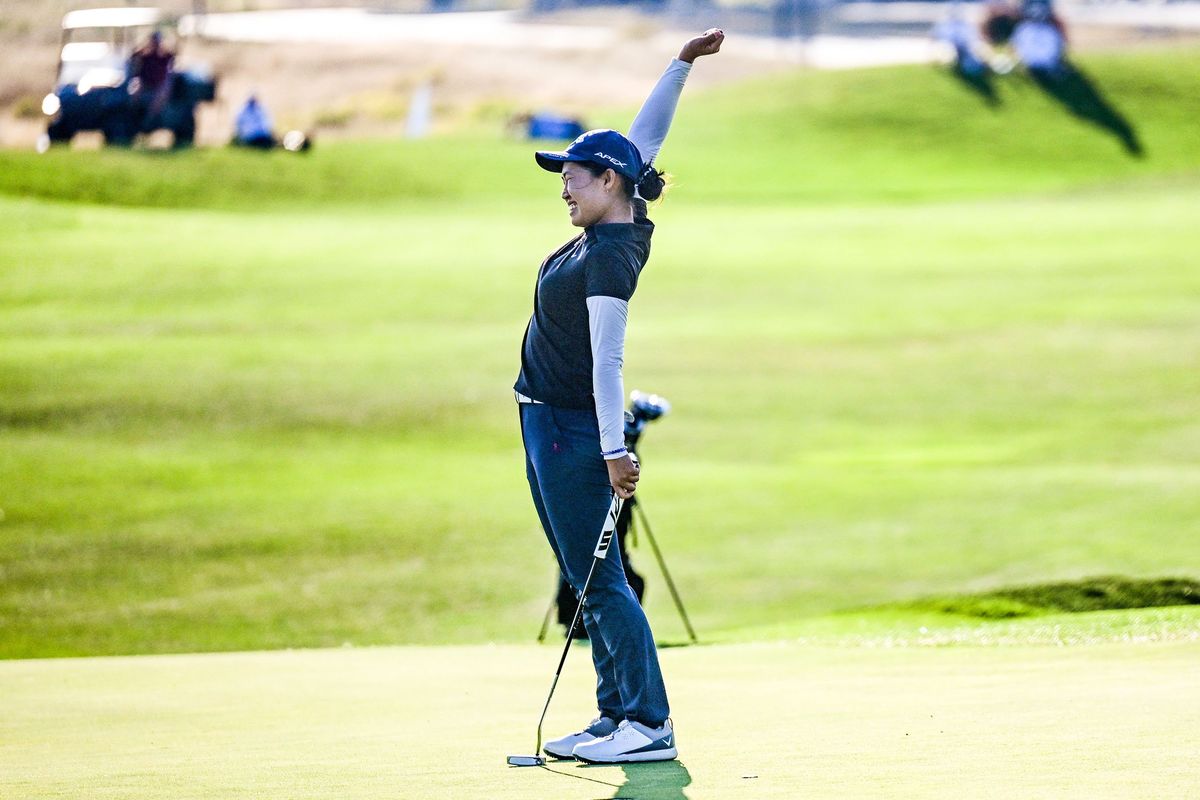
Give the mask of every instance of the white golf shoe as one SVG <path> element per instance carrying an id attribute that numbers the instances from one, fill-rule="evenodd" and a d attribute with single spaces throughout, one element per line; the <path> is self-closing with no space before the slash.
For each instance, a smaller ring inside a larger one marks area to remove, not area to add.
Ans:
<path id="1" fill-rule="evenodd" d="M 578 745 L 588 743 L 609 735 L 618 728 L 616 721 L 604 716 L 599 716 L 593 720 L 581 731 L 545 743 L 543 750 L 546 754 L 559 759 L 573 759 L 573 749 Z"/>
<path id="2" fill-rule="evenodd" d="M 678 756 L 672 724 L 668 719 L 662 727 L 655 729 L 637 722 L 624 720 L 611 735 L 575 746 L 573 753 L 576 759 L 588 763 L 623 763 L 673 760 Z"/>

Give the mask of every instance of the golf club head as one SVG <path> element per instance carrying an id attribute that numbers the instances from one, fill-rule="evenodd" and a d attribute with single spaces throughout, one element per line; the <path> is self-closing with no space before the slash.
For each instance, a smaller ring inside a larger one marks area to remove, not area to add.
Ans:
<path id="1" fill-rule="evenodd" d="M 544 766 L 546 762 L 543 757 L 536 755 L 509 755 L 507 758 L 507 764 L 511 766 L 523 767 L 532 766 Z"/>

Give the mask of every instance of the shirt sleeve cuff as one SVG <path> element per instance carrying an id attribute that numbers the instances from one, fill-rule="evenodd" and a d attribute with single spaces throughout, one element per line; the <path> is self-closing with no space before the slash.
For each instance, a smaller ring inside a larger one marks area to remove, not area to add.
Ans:
<path id="1" fill-rule="evenodd" d="M 617 449 L 609 451 L 605 451 L 602 453 L 604 460 L 615 460 L 624 457 L 629 453 L 626 447 L 621 447 Z"/>

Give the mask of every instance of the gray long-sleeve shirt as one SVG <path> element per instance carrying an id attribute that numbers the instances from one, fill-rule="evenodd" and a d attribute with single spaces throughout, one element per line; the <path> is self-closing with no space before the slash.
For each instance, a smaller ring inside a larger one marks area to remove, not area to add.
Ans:
<path id="1" fill-rule="evenodd" d="M 627 300 L 605 296 L 594 296 L 587 299 L 593 368 L 593 392 L 600 432 L 601 450 L 607 460 L 626 456 L 624 442 L 624 393 L 622 373 L 624 344 L 628 311 Z M 679 99 L 692 65 L 674 58 L 653 89 L 630 127 L 628 138 L 638 149 L 645 164 L 653 163 L 667 137 Z"/>

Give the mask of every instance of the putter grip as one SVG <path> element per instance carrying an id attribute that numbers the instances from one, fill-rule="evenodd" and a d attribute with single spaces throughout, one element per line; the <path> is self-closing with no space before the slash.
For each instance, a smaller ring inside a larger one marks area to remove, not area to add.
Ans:
<path id="1" fill-rule="evenodd" d="M 602 532 L 594 552 L 594 558 L 605 559 L 612 542 L 616 527 L 617 521 L 624 503 L 622 499 L 614 492 L 604 524 Z M 641 467 L 635 455 L 629 454 L 634 464 Z"/>
<path id="2" fill-rule="evenodd" d="M 614 493 L 605 520 L 602 532 L 597 544 L 593 556 L 598 559 L 605 559 L 612 542 L 616 526 L 616 521 L 623 505 L 622 499 Z"/>

